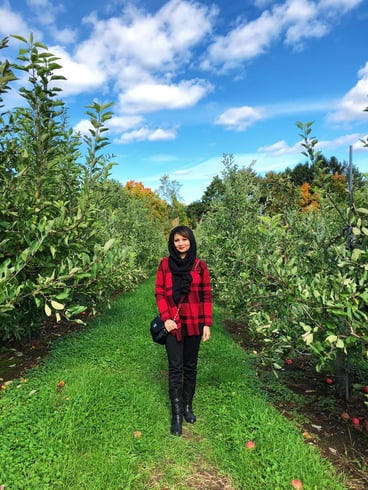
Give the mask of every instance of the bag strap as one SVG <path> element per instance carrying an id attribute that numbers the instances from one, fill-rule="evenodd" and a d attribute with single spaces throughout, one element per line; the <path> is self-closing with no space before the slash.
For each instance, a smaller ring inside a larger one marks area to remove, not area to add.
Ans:
<path id="1" fill-rule="evenodd" d="M 178 315 L 179 313 L 183 302 L 186 296 L 185 294 L 180 300 L 178 306 L 177 311 L 173 319 L 175 322 Z M 191 270 L 195 271 L 197 268 L 199 264 L 199 259 L 196 259 L 196 263 L 193 269 Z"/>

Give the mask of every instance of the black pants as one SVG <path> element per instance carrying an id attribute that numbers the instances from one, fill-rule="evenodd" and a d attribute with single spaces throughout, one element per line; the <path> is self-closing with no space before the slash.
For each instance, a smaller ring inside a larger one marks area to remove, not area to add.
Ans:
<path id="1" fill-rule="evenodd" d="M 189 336 L 183 336 L 182 341 L 179 343 L 174 335 L 168 335 L 166 343 L 166 350 L 168 359 L 169 371 L 169 394 L 171 399 L 176 398 L 182 398 L 183 392 L 183 386 L 191 386 L 194 394 L 195 383 L 196 385 L 198 355 L 200 346 L 201 339 L 201 335 Z"/>

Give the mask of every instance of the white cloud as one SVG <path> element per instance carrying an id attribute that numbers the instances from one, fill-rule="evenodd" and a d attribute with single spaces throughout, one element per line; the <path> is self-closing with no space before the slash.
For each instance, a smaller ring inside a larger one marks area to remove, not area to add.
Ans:
<path id="1" fill-rule="evenodd" d="M 22 19 L 21 15 L 18 14 L 5 7 L 0 7 L 0 33 L 2 37 L 8 36 L 11 34 L 15 34 L 29 37 L 28 36 L 29 32 L 29 28 L 26 22 Z M 41 37 L 37 38 L 40 39 Z"/>
<path id="2" fill-rule="evenodd" d="M 173 130 L 164 130 L 159 128 L 151 132 L 150 133 L 148 139 L 150 141 L 154 141 L 171 140 L 176 138 L 176 132 Z"/>
<path id="3" fill-rule="evenodd" d="M 322 140 L 318 142 L 318 149 L 333 149 L 343 147 L 347 148 L 350 146 L 356 145 L 359 141 L 365 135 L 357 133 L 352 133 L 354 134 L 349 134 L 343 135 L 332 140 Z"/>
<path id="4" fill-rule="evenodd" d="M 108 122 L 109 130 L 113 133 L 121 133 L 136 127 L 142 123 L 143 118 L 140 116 L 113 116 Z M 91 122 L 87 119 L 82 119 L 74 126 L 73 130 L 82 134 L 88 134 L 90 129 L 92 129 Z"/>
<path id="5" fill-rule="evenodd" d="M 186 169 L 182 170 L 178 170 L 173 173 L 174 176 L 182 176 L 189 175 L 190 173 L 190 171 Z"/>
<path id="6" fill-rule="evenodd" d="M 194 105 L 210 91 L 213 86 L 201 80 L 192 80 L 190 81 L 183 81 L 176 85 L 166 85 L 157 83 L 145 84 L 139 84 L 127 90 L 127 92 L 120 95 L 119 99 L 121 110 L 125 112 L 150 112 L 165 109 L 177 109 L 191 107 Z"/>
<path id="7" fill-rule="evenodd" d="M 279 35 L 280 29 L 274 17 L 268 11 L 264 11 L 259 18 L 243 25 L 239 25 L 226 36 L 218 36 L 215 41 L 209 48 L 206 58 L 202 63 L 202 68 L 207 69 L 216 66 L 221 66 L 225 70 L 236 67 L 241 63 L 256 57 L 264 52 L 275 38 Z"/>
<path id="8" fill-rule="evenodd" d="M 73 43 L 76 41 L 77 33 L 77 29 L 72 29 L 69 27 L 65 27 L 59 30 L 57 26 L 59 14 L 65 12 L 65 7 L 60 3 L 56 4 L 48 0 L 26 0 L 32 12 L 32 15 L 40 25 L 41 25 L 50 33 L 54 40 L 64 45 Z"/>
<path id="9" fill-rule="evenodd" d="M 214 40 L 202 62 L 202 68 L 207 69 L 218 67 L 225 71 L 232 69 L 264 53 L 275 41 L 284 40 L 285 44 L 290 45 L 295 49 L 301 49 L 303 41 L 309 38 L 319 38 L 330 32 L 334 22 L 338 22 L 340 16 L 358 6 L 364 0 L 328 0 L 316 2 L 309 0 L 286 0 L 282 3 L 273 3 L 256 18 L 250 21 L 244 20 L 226 35 L 218 36 Z M 267 6 L 270 2 L 258 0 L 257 5 L 261 7 Z"/>
<path id="10" fill-rule="evenodd" d="M 76 55 L 80 60 L 87 60 L 92 55 L 108 73 L 116 77 L 118 86 L 126 87 L 142 82 L 141 74 L 145 74 L 143 80 L 155 78 L 171 79 L 175 75 L 175 71 L 178 67 L 182 68 L 190 59 L 190 53 L 211 31 L 213 21 L 216 11 L 198 3 L 181 0 L 172 0 L 167 3 L 154 15 L 128 6 L 120 17 L 112 17 L 106 20 L 100 20 L 93 14 L 84 20 L 93 27 L 92 37 L 79 45 Z M 137 73 L 139 78 L 126 80 L 125 75 L 127 71 L 131 73 Z"/>
<path id="11" fill-rule="evenodd" d="M 60 59 L 59 63 L 62 67 L 59 73 L 66 77 L 67 81 L 58 81 L 57 84 L 63 91 L 63 95 L 67 96 L 73 94 L 77 94 L 91 91 L 99 87 L 106 82 L 106 74 L 100 68 L 98 65 L 94 64 L 92 59 L 89 63 L 81 63 L 71 57 L 68 52 L 59 46 L 51 46 L 48 50 Z"/>
<path id="12" fill-rule="evenodd" d="M 118 143 L 126 144 L 131 143 L 135 141 L 159 141 L 175 139 L 176 138 L 176 134 L 174 130 L 166 130 L 159 128 L 157 129 L 142 128 L 129 132 L 124 133 L 118 140 L 113 142 Z"/>
<path id="13" fill-rule="evenodd" d="M 258 153 L 263 153 L 269 155 L 278 156 L 290 154 L 301 153 L 302 148 L 299 142 L 292 146 L 289 146 L 283 139 L 271 145 L 265 146 L 258 148 Z"/>
<path id="14" fill-rule="evenodd" d="M 142 123 L 143 118 L 138 115 L 131 115 L 127 116 L 126 115 L 122 116 L 114 116 L 109 120 L 108 125 L 110 129 L 114 132 L 121 132 L 126 131 L 135 127 Z"/>
<path id="15" fill-rule="evenodd" d="M 79 133 L 83 135 L 89 134 L 89 130 L 93 128 L 92 127 L 90 122 L 88 119 L 84 119 L 80 121 L 73 127 L 74 131 Z"/>
<path id="16" fill-rule="evenodd" d="M 75 42 L 76 40 L 77 35 L 77 31 L 73 29 L 67 28 L 63 28 L 65 29 L 58 30 L 54 28 L 51 28 L 52 34 L 54 39 L 63 45 L 67 44 L 71 44 Z"/>
<path id="17" fill-rule="evenodd" d="M 36 17 L 38 22 L 42 25 L 47 26 L 54 25 L 56 21 L 57 14 L 64 9 L 60 6 L 56 7 L 48 0 L 26 0 L 32 12 L 32 15 Z"/>
<path id="18" fill-rule="evenodd" d="M 232 129 L 237 131 L 241 131 L 246 129 L 257 121 L 261 120 L 265 117 L 265 113 L 262 109 L 258 109 L 247 106 L 243 106 L 241 107 L 237 107 L 231 108 L 222 113 L 216 120 L 215 124 L 224 126 L 228 129 Z"/>
<path id="19" fill-rule="evenodd" d="M 176 51 L 182 52 L 195 45 L 203 39 L 207 34 L 211 32 L 213 22 L 218 12 L 216 6 L 208 7 L 203 4 L 179 0 L 172 0 L 167 3 L 159 12 L 157 17 L 162 25 L 167 25 L 169 37 Z"/>
<path id="20" fill-rule="evenodd" d="M 363 111 L 368 105 L 368 61 L 363 68 L 358 73 L 359 80 L 355 86 L 350 90 L 347 93 L 342 99 L 338 105 L 337 110 L 330 113 L 327 117 L 328 122 L 337 123 L 342 123 L 359 120 L 367 120 L 367 112 Z"/>
<path id="21" fill-rule="evenodd" d="M 328 10 L 332 9 L 334 13 L 336 11 L 342 13 L 347 12 L 351 10 L 361 4 L 364 0 L 319 0 L 320 7 L 325 10 Z"/>
<path id="22" fill-rule="evenodd" d="M 356 148 L 362 148 L 360 141 L 365 135 L 357 133 L 353 133 L 340 136 L 331 140 L 319 140 L 315 148 L 315 149 L 323 152 L 326 150 L 331 150 L 331 155 L 335 152 L 340 152 L 341 149 L 346 149 L 347 152 L 350 145 Z M 296 157 L 300 158 L 301 152 L 304 150 L 301 144 L 302 140 L 293 145 L 289 146 L 285 140 L 281 140 L 273 144 L 260 147 L 258 149 L 259 154 L 267 155 L 273 157 L 277 157 L 287 155 L 293 155 Z"/>

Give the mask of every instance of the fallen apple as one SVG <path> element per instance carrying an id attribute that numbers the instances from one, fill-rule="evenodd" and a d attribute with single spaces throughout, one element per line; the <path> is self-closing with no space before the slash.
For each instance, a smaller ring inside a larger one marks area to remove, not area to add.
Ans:
<path id="1" fill-rule="evenodd" d="M 341 414 L 341 418 L 346 421 L 350 419 L 350 417 L 348 413 L 345 412 Z"/>
<path id="2" fill-rule="evenodd" d="M 255 443 L 252 441 L 247 441 L 245 445 L 245 446 L 247 449 L 251 449 L 255 448 Z"/>
<path id="3" fill-rule="evenodd" d="M 291 365 L 293 362 L 293 360 L 289 358 L 286 358 L 284 362 L 286 363 L 284 364 Z"/>
<path id="4" fill-rule="evenodd" d="M 326 383 L 330 385 L 331 385 L 335 382 L 330 378 L 326 378 Z"/>
<path id="5" fill-rule="evenodd" d="M 360 425 L 360 419 L 357 417 L 353 417 L 351 421 L 353 425 L 358 426 Z"/>
<path id="6" fill-rule="evenodd" d="M 368 386 L 364 386 L 362 390 L 363 392 L 368 394 Z"/>
<path id="7" fill-rule="evenodd" d="M 300 480 L 296 479 L 292 479 L 294 480 L 291 480 L 291 485 L 292 485 L 294 489 L 299 490 L 303 490 L 303 484 Z"/>

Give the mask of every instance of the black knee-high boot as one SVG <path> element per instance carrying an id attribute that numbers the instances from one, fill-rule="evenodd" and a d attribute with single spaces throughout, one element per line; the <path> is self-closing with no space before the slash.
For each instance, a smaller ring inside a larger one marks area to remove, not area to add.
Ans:
<path id="1" fill-rule="evenodd" d="M 172 415 L 171 426 L 171 434 L 178 436 L 182 436 L 183 407 L 183 402 L 181 390 L 176 390 L 171 396 Z"/>
<path id="2" fill-rule="evenodd" d="M 191 382 L 184 380 L 183 391 L 183 395 L 184 413 L 183 413 L 185 420 L 189 423 L 194 424 L 196 420 L 196 417 L 193 412 L 192 405 L 193 398 L 195 391 L 195 382 Z"/>

